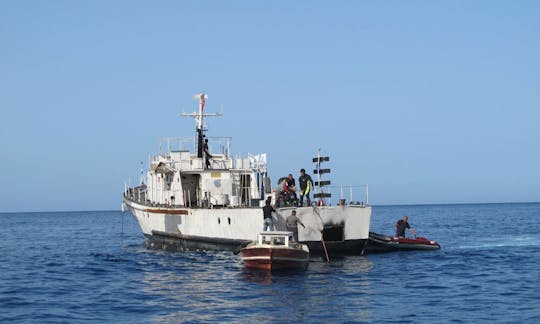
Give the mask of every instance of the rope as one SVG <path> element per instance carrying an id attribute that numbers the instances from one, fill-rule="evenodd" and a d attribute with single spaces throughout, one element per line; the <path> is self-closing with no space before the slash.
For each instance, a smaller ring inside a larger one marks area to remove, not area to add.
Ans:
<path id="1" fill-rule="evenodd" d="M 329 258 L 325 243 L 323 235 L 324 226 L 324 222 L 316 206 L 312 205 L 312 207 L 315 213 L 317 214 L 321 221 L 322 227 L 321 231 L 320 229 L 321 236 L 321 240 L 325 254 L 327 262 L 331 261 L 329 259 Z"/>

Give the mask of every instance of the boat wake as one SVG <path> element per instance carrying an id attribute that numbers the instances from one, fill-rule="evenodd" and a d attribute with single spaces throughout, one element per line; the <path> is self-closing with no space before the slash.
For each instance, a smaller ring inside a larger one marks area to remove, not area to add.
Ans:
<path id="1" fill-rule="evenodd" d="M 522 236 L 504 236 L 498 237 L 482 238 L 475 242 L 470 242 L 470 244 L 466 244 L 458 247 L 460 249 L 472 249 L 476 250 L 485 249 L 493 249 L 507 247 L 540 247 L 540 236 L 536 235 L 526 235 Z"/>

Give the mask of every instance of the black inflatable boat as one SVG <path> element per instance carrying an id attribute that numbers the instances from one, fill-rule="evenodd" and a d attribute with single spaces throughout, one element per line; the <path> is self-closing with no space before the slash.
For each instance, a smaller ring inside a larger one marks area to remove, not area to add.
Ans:
<path id="1" fill-rule="evenodd" d="M 427 239 L 423 237 L 417 237 L 413 238 L 389 236 L 370 232 L 369 235 L 369 239 L 365 251 L 369 253 L 370 252 L 385 252 L 409 250 L 433 250 L 440 249 L 440 245 L 435 241 Z"/>

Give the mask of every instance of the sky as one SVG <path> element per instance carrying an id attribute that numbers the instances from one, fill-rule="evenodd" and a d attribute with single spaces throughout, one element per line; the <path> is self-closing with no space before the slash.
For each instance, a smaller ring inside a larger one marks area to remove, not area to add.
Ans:
<path id="1" fill-rule="evenodd" d="M 317 150 L 330 157 L 328 178 L 334 186 L 369 184 L 369 202 L 374 205 L 405 204 L 521 202 L 540 202 L 540 1 L 100 1 L 0 1 L 0 212 L 119 209 L 125 182 L 137 183 L 141 160 L 147 168 L 148 156 L 159 152 L 159 140 L 165 137 L 194 135 L 194 119 L 177 117 L 179 113 L 197 110 L 193 94 L 207 92 L 206 112 L 224 112 L 224 117 L 207 119 L 208 136 L 231 136 L 233 155 L 267 153 L 269 173 L 275 185 L 277 178 L 292 172 L 297 177 L 301 167 L 311 172 Z"/>

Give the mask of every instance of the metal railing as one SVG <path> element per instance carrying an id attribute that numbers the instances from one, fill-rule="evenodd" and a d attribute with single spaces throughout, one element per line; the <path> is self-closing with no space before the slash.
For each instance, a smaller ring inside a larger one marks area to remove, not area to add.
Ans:
<path id="1" fill-rule="evenodd" d="M 176 151 L 182 151 L 197 152 L 197 138 L 192 136 L 190 137 L 170 137 L 161 139 L 159 144 L 161 154 L 164 148 L 167 152 Z M 209 146 L 210 153 L 218 153 L 223 154 L 226 158 L 230 158 L 230 151 L 231 147 L 232 137 L 207 137 Z"/>
<path id="2" fill-rule="evenodd" d="M 147 200 L 147 187 L 145 186 L 140 186 L 138 187 L 130 188 L 126 187 L 124 194 L 127 198 L 135 202 L 141 203 L 145 203 Z"/>
<path id="3" fill-rule="evenodd" d="M 327 198 L 327 202 L 331 205 L 345 204 L 360 205 L 369 205 L 369 196 L 368 185 L 367 184 L 363 185 L 337 185 L 327 186 L 323 187 L 323 192 L 332 194 L 332 198 Z M 312 192 L 319 192 L 317 186 Z"/>

